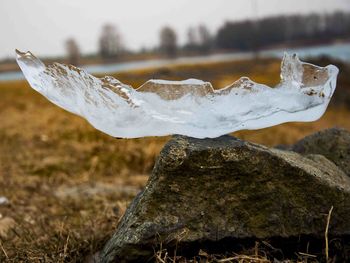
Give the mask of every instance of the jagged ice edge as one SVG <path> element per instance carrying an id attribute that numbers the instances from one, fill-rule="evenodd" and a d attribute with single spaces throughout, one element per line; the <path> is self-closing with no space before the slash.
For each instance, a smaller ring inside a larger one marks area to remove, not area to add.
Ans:
<path id="1" fill-rule="evenodd" d="M 273 126 L 281 123 L 293 121 L 314 121 L 321 117 L 326 109 L 335 89 L 338 70 L 335 66 L 331 65 L 324 68 L 300 61 L 296 55 L 285 54 L 281 66 L 281 83 L 274 88 L 256 83 L 247 78 L 242 78 L 227 87 L 215 91 L 210 83 L 193 79 L 182 81 L 152 80 L 146 82 L 136 90 L 111 77 L 97 78 L 74 66 L 68 66 L 57 63 L 47 66 L 29 52 L 24 53 L 17 51 L 17 62 L 31 87 L 43 95 L 49 100 L 60 107 L 85 118 L 96 128 L 114 137 L 132 138 L 148 136 L 160 136 L 172 134 L 181 134 L 199 138 L 215 137 L 232 132 L 245 129 L 258 129 Z"/>

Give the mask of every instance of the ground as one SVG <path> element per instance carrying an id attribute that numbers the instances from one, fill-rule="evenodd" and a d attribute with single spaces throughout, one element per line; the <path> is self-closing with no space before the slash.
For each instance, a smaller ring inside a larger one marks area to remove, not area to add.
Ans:
<path id="1" fill-rule="evenodd" d="M 134 139 L 130 140 L 113 138 L 94 129 L 86 121 L 55 106 L 30 88 L 24 80 L 12 82 L 0 82 L 0 196 L 4 196 L 9 200 L 8 204 L 0 205 L 0 262 L 83 262 L 86 256 L 98 251 L 114 230 L 127 205 L 146 182 L 158 153 L 169 137 Z M 276 84 L 279 79 L 279 62 L 275 60 L 245 61 L 208 64 L 199 66 L 191 65 L 153 69 L 116 74 L 117 79 L 136 87 L 151 78 L 177 79 L 196 78 L 211 81 L 215 87 L 222 87 L 232 82 L 242 75 L 247 75 L 256 81 L 271 85 Z M 241 138 L 266 145 L 291 144 L 306 135 L 324 128 L 338 126 L 350 129 L 349 110 L 343 102 L 332 106 L 320 120 L 312 123 L 289 123 L 262 130 L 237 132 L 233 134 Z M 338 90 L 348 91 L 350 86 L 346 76 L 341 76 Z M 249 256 L 253 258 L 258 250 L 253 250 Z"/>

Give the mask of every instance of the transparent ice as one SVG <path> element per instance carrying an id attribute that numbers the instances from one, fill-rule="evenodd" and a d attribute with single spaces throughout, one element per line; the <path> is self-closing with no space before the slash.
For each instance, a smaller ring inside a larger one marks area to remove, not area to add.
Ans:
<path id="1" fill-rule="evenodd" d="M 97 78 L 78 68 L 57 63 L 47 66 L 28 51 L 24 53 L 17 51 L 17 61 L 26 78 L 32 87 L 52 102 L 66 110 L 83 117 L 97 129 L 114 137 L 133 138 L 148 136 L 160 136 L 174 134 L 180 134 L 200 138 L 211 138 L 239 130 L 264 128 L 291 121 L 315 121 L 323 115 L 335 90 L 338 70 L 335 66 L 320 67 L 307 63 L 301 62 L 296 55 L 285 54 L 281 64 L 281 81 L 276 87 L 272 88 L 243 77 L 230 85 L 221 89 L 214 90 L 211 83 L 195 79 L 181 81 L 149 80 L 140 87 L 135 89 L 112 77 Z"/>

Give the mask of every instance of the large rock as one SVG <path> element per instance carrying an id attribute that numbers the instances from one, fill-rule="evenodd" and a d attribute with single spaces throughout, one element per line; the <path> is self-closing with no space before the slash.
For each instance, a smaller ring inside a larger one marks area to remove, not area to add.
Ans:
<path id="1" fill-rule="evenodd" d="M 226 238 L 250 238 L 289 237 L 303 235 L 324 236 L 326 217 L 331 207 L 334 206 L 329 234 L 338 235 L 350 234 L 350 178 L 332 162 L 321 155 L 313 155 L 303 156 L 298 153 L 268 148 L 263 146 L 242 141 L 233 137 L 225 136 L 214 139 L 197 139 L 179 136 L 175 136 L 165 146 L 158 159 L 145 189 L 135 199 L 127 210 L 115 233 L 105 246 L 101 254 L 101 262 L 124 262 L 139 261 L 144 262 L 152 256 L 158 244 L 162 244 L 162 248 L 170 248 L 175 245 L 188 244 L 207 241 L 217 241 Z"/>
<path id="2" fill-rule="evenodd" d="M 328 159 L 332 161 L 339 167 L 348 175 L 350 176 L 350 132 L 344 129 L 340 128 L 331 128 L 313 134 L 304 138 L 295 144 L 292 148 L 292 150 L 303 154 L 320 154 L 324 156 Z"/>

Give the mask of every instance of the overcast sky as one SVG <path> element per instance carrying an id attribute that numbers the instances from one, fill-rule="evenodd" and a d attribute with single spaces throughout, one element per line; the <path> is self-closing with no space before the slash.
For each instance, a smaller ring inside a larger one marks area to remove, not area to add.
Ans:
<path id="1" fill-rule="evenodd" d="M 278 14 L 299 13 L 297 14 L 316 12 L 320 13 L 331 12 L 337 10 L 350 11 L 350 0 L 137 0 L 20 0 L 0 0 L 0 58 L 13 56 L 14 49 L 29 50 L 39 55 L 64 55 L 64 41 L 70 37 L 75 37 L 83 53 L 96 52 L 97 48 L 97 40 L 103 24 L 110 23 L 117 25 L 126 45 L 132 49 L 154 46 L 157 42 L 159 29 L 164 25 L 172 26 L 178 32 L 180 43 L 185 41 L 187 28 L 202 23 L 206 24 L 213 33 L 226 20 L 238 20 L 254 17 L 253 1 L 256 2 L 259 17 Z"/>

